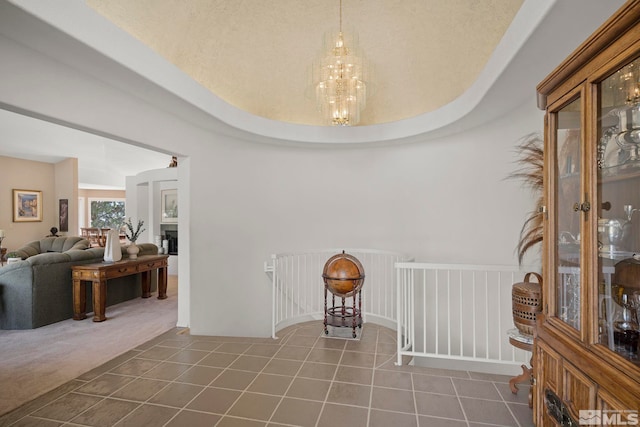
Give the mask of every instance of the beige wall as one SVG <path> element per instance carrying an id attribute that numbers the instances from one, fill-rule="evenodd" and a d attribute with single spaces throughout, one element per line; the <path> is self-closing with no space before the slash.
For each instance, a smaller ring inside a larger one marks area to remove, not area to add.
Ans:
<path id="1" fill-rule="evenodd" d="M 68 231 L 58 233 L 61 235 L 77 235 L 78 225 L 78 158 L 69 158 L 54 165 L 56 198 L 55 196 L 55 209 L 59 218 L 59 200 L 64 199 L 68 199 Z M 58 220 L 56 227 L 62 230 Z"/>
<path id="2" fill-rule="evenodd" d="M 0 229 L 5 230 L 6 236 L 2 245 L 10 250 L 19 248 L 26 243 L 49 235 L 52 227 L 60 228 L 59 219 L 59 199 L 68 199 L 69 232 L 60 232 L 59 235 L 77 235 L 78 221 L 78 166 L 76 158 L 69 158 L 55 164 L 18 159 L 10 157 L 0 156 L 0 170 L 2 174 L 0 181 Z M 36 222 L 13 222 L 13 189 L 33 190 L 42 191 L 42 198 L 43 220 Z"/>
<path id="3" fill-rule="evenodd" d="M 0 181 L 0 229 L 5 230 L 6 236 L 2 243 L 2 247 L 8 248 L 8 251 L 19 248 L 26 243 L 49 235 L 51 227 L 60 228 L 59 219 L 59 199 L 68 199 L 69 232 L 59 232 L 59 235 L 80 235 L 79 226 L 81 219 L 79 215 L 79 198 L 83 198 L 85 218 L 85 224 L 89 224 L 89 208 L 88 204 L 90 199 L 126 199 L 126 192 L 122 190 L 94 190 L 78 189 L 78 162 L 76 158 L 69 158 L 55 164 L 18 159 L 4 156 L 0 156 L 0 169 L 2 173 Z M 32 190 L 43 191 L 43 220 L 38 222 L 13 222 L 13 214 L 12 189 Z"/>

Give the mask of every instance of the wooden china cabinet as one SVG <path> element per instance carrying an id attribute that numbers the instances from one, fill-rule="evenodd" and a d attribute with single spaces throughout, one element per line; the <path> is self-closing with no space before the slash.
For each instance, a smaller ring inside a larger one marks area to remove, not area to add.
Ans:
<path id="1" fill-rule="evenodd" d="M 640 0 L 626 3 L 537 87 L 539 107 L 545 110 L 545 205 L 541 210 L 544 216 L 543 265 L 544 274 L 543 311 L 538 320 L 534 345 L 534 420 L 537 426 L 572 425 L 588 425 L 640 425 L 640 361 L 638 348 L 640 291 L 640 254 L 640 181 Z"/>

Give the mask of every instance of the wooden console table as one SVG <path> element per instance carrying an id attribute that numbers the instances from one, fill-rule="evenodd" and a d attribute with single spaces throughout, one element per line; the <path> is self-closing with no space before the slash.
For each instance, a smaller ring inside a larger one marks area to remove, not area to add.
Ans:
<path id="1" fill-rule="evenodd" d="M 145 255 L 133 260 L 127 259 L 110 263 L 104 262 L 72 266 L 73 288 L 73 320 L 81 320 L 86 318 L 86 288 L 82 282 L 91 282 L 93 287 L 93 294 L 94 322 L 101 322 L 106 320 L 105 311 L 107 288 L 107 280 L 141 273 L 142 277 L 142 298 L 149 298 L 151 294 L 151 271 L 158 269 L 158 299 L 166 299 L 167 281 L 168 255 Z"/>

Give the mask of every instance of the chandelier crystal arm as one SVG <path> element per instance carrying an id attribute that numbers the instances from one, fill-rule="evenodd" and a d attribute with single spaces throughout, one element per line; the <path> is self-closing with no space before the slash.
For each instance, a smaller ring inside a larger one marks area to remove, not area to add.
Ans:
<path id="1" fill-rule="evenodd" d="M 314 68 L 313 84 L 316 95 L 317 106 L 327 124 L 332 125 L 349 126 L 359 124 L 361 111 L 366 107 L 366 79 L 365 62 L 362 56 L 357 55 L 356 37 L 347 38 L 342 29 L 342 0 L 339 0 L 340 9 L 339 16 L 339 31 L 336 37 L 333 37 L 330 46 L 326 46 L 324 52 Z M 346 40 L 350 40 L 351 45 L 347 46 Z"/>

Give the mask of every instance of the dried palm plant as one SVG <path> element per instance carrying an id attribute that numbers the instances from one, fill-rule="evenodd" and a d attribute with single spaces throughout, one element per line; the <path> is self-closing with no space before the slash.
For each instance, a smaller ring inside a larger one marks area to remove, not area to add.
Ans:
<path id="1" fill-rule="evenodd" d="M 523 185 L 531 189 L 533 193 L 538 195 L 535 209 L 528 214 L 524 223 L 521 229 L 517 248 L 518 260 L 521 265 L 525 254 L 525 253 L 534 246 L 543 240 L 543 216 L 540 210 L 544 203 L 543 186 L 543 167 L 544 163 L 543 150 L 543 139 L 538 134 L 532 133 L 522 138 L 517 146 L 517 150 L 519 157 L 516 163 L 521 167 L 507 177 L 522 181 Z"/>

